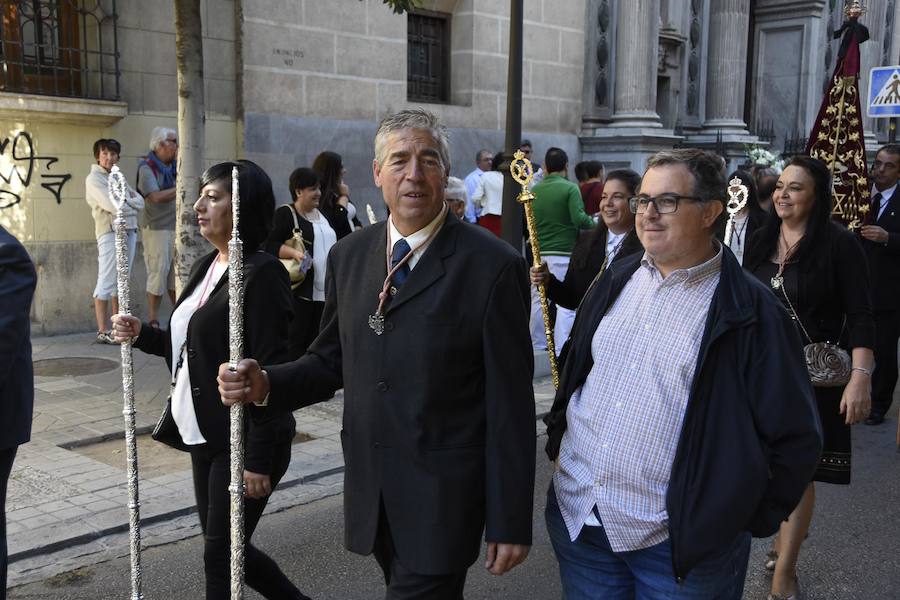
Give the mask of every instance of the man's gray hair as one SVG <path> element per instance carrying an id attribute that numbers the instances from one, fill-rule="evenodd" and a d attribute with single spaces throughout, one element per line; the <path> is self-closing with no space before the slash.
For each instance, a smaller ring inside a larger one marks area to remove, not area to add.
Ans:
<path id="1" fill-rule="evenodd" d="M 449 137 L 446 128 L 440 123 L 435 115 L 428 111 L 416 108 L 404 110 L 394 114 L 386 116 L 379 125 L 375 138 L 375 160 L 381 166 L 385 158 L 386 145 L 387 137 L 392 133 L 407 129 L 420 129 L 427 130 L 438 143 L 438 150 L 444 171 L 449 171 L 450 165 Z"/>
<path id="2" fill-rule="evenodd" d="M 677 149 L 669 151 L 661 151 L 654 155 L 648 160 L 647 169 L 676 165 L 684 165 L 694 178 L 694 187 L 693 194 L 705 202 L 718 201 L 725 203 L 726 193 L 725 175 L 722 170 L 722 159 L 713 153 L 696 149 Z"/>
<path id="3" fill-rule="evenodd" d="M 476 154 L 476 163 L 480 162 L 484 156 L 485 155 L 491 155 L 492 153 L 490 150 L 486 149 L 480 149 Z"/>
<path id="4" fill-rule="evenodd" d="M 177 137 L 177 133 L 173 128 L 159 126 L 161 127 L 156 127 L 151 131 L 149 146 L 150 150 L 155 152 L 168 137 L 171 134 Z"/>

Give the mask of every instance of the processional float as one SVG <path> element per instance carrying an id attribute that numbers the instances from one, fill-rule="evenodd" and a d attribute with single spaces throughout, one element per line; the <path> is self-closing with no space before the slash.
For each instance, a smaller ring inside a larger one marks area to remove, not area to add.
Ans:
<path id="1" fill-rule="evenodd" d="M 141 547 L 138 472 L 134 394 L 133 350 L 131 339 L 121 344 L 122 383 L 124 402 L 123 412 L 125 423 L 126 463 L 129 518 L 129 534 L 131 581 L 131 600 L 143 600 L 142 590 Z M 116 209 L 115 231 L 116 264 L 119 313 L 130 316 L 129 263 L 129 250 L 127 240 L 127 227 L 125 211 L 130 193 L 124 176 L 117 166 L 113 166 L 108 178 L 108 187 L 109 195 Z"/>

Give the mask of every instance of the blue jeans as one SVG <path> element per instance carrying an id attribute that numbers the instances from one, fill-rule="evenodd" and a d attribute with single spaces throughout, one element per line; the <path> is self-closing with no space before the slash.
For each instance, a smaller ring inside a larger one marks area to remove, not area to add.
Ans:
<path id="1" fill-rule="evenodd" d="M 560 511 L 552 482 L 547 495 L 545 517 L 548 531 L 559 565 L 564 600 L 652 600 L 665 599 L 741 600 L 750 549 L 750 533 L 741 533 L 725 551 L 696 565 L 679 585 L 676 581 L 673 571 L 670 544 L 669 540 L 645 549 L 619 553 L 612 551 L 603 526 L 584 526 L 576 541 L 572 542 Z"/>

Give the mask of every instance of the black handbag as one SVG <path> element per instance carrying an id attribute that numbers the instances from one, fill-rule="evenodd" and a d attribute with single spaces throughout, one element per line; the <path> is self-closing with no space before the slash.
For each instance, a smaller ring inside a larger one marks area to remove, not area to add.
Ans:
<path id="1" fill-rule="evenodd" d="M 172 378 L 169 397 L 167 398 L 166 405 L 160 417 L 151 434 L 152 439 L 177 450 L 189 452 L 189 445 L 185 444 L 181 436 L 171 411 L 171 394 L 174 390 L 178 373 L 182 367 L 184 351 L 186 344 L 186 340 L 182 345 L 179 356 Z"/>
<path id="2" fill-rule="evenodd" d="M 151 436 L 154 440 L 177 450 L 188 452 L 190 447 L 184 443 L 181 437 L 176 423 L 171 412 L 171 396 L 167 400 L 166 405 L 157 423 L 152 431 Z"/>

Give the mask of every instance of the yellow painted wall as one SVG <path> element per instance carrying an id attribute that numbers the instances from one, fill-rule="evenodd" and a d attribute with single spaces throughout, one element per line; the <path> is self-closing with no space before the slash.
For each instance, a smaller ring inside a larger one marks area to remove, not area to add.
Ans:
<path id="1" fill-rule="evenodd" d="M 0 224 L 24 242 L 94 241 L 94 227 L 89 208 L 85 201 L 84 180 L 94 162 L 92 151 L 93 141 L 102 137 L 117 139 L 124 147 L 119 165 L 133 186 L 138 160 L 148 152 L 150 131 L 157 126 L 177 128 L 174 116 L 160 117 L 144 115 L 129 115 L 111 127 L 103 127 L 41 122 L 27 117 L 26 112 L 21 120 L 0 120 L 0 206 L 12 202 L 9 191 L 22 197 L 18 204 L 0 210 Z M 206 130 L 206 165 L 235 158 L 239 147 L 236 121 L 208 119 Z M 28 161 L 21 158 L 26 145 L 21 136 L 17 145 L 19 159 L 14 159 L 13 141 L 23 131 L 31 138 L 35 156 L 41 157 L 34 161 L 30 183 L 26 188 L 21 180 L 26 178 Z M 62 186 L 59 201 L 40 184 L 56 181 L 45 176 L 68 174 L 72 177 Z M 51 164 L 45 157 L 55 157 L 57 161 Z"/>

